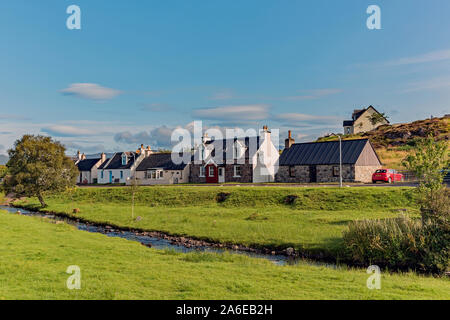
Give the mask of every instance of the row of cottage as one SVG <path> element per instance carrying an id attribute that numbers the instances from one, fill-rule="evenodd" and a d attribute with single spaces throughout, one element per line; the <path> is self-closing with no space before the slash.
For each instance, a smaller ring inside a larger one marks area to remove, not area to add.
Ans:
<path id="1" fill-rule="evenodd" d="M 369 140 L 363 139 L 342 141 L 341 152 L 338 141 L 302 143 L 295 143 L 290 131 L 281 154 L 271 141 L 270 130 L 265 126 L 260 136 L 216 141 L 204 135 L 202 144 L 195 149 L 190 156 L 190 160 L 179 164 L 173 162 L 171 153 L 154 152 L 150 147 L 144 148 L 143 144 L 138 150 L 131 152 L 117 152 L 108 159 L 103 152 L 99 158 L 89 159 L 78 152 L 75 162 L 79 170 L 78 184 L 129 184 L 136 179 L 140 185 L 174 184 L 185 183 L 253 183 L 273 182 L 302 183 L 316 182 L 318 183 L 339 181 L 340 169 L 340 154 L 342 158 L 342 170 L 343 180 L 347 182 L 371 182 L 372 173 L 381 168 L 382 164 Z"/>

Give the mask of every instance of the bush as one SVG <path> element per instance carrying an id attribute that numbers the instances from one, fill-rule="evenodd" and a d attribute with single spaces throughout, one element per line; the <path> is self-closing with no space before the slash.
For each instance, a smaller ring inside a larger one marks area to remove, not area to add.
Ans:
<path id="1" fill-rule="evenodd" d="M 344 234 L 344 242 L 352 260 L 365 265 L 374 264 L 392 269 L 399 269 L 403 270 L 412 269 L 422 272 L 433 273 L 440 273 L 445 272 L 449 265 L 449 258 L 450 236 L 449 232 L 443 229 L 441 225 L 430 221 L 424 223 L 418 219 L 414 220 L 407 217 L 403 217 L 395 219 L 355 221 L 349 224 L 348 230 Z"/>

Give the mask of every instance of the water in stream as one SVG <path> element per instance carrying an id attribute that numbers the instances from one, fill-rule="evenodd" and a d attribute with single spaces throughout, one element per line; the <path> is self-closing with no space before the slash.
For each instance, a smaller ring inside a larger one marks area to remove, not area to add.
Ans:
<path id="1" fill-rule="evenodd" d="M 214 248 L 205 246 L 201 247 L 190 248 L 180 245 L 172 244 L 169 240 L 148 236 L 138 235 L 133 232 L 110 229 L 106 227 L 93 225 L 75 221 L 67 218 L 58 217 L 54 215 L 31 211 L 23 209 L 0 205 L 0 210 L 3 210 L 13 214 L 17 214 L 19 210 L 22 215 L 40 217 L 64 222 L 77 227 L 77 229 L 89 232 L 97 233 L 101 233 L 111 237 L 118 237 L 138 242 L 144 245 L 151 245 L 152 248 L 163 250 L 171 249 L 176 251 L 186 253 L 194 251 L 220 253 L 229 252 L 235 254 L 241 254 L 256 258 L 261 258 L 269 260 L 278 265 L 292 264 L 297 263 L 295 259 L 280 255 L 275 255 L 261 254 L 243 251 L 234 251 L 226 249 Z"/>

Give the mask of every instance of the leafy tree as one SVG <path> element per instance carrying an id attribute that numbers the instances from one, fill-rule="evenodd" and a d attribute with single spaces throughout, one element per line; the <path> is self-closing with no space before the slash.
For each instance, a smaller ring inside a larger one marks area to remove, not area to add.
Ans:
<path id="1" fill-rule="evenodd" d="M 386 113 L 380 113 L 376 112 L 369 116 L 367 117 L 372 124 L 373 125 L 377 125 L 375 124 L 381 123 L 388 118 L 385 114 Z"/>
<path id="2" fill-rule="evenodd" d="M 448 166 L 448 141 L 435 141 L 432 135 L 428 137 L 417 142 L 415 154 L 408 156 L 404 162 L 405 167 L 413 172 L 419 180 L 420 184 L 417 190 L 419 195 L 419 201 L 421 209 L 422 220 L 432 222 L 448 228 L 450 213 L 450 209 L 449 192 L 443 183 L 443 179 L 445 174 L 443 169 Z"/>
<path id="3" fill-rule="evenodd" d="M 5 177 L 5 176 L 7 172 L 7 167 L 3 165 L 0 165 L 0 180 Z"/>
<path id="4" fill-rule="evenodd" d="M 16 141 L 13 149 L 9 150 L 9 160 L 7 164 L 8 174 L 5 179 L 3 186 L 6 192 L 11 192 L 21 196 L 36 196 L 43 207 L 47 207 L 44 198 L 44 194 L 58 192 L 75 185 L 77 175 L 78 171 L 73 161 L 65 155 L 65 148 L 63 145 L 49 137 L 29 135 L 24 135 L 21 139 Z"/>

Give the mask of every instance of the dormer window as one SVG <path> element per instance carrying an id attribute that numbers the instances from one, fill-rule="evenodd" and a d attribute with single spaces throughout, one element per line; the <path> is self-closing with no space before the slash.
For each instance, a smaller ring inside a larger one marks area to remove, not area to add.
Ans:
<path id="1" fill-rule="evenodd" d="M 233 159 L 239 159 L 243 156 L 244 148 L 241 144 L 241 143 L 237 141 L 234 143 L 233 150 Z"/>
<path id="2" fill-rule="evenodd" d="M 125 154 L 123 154 L 122 157 L 122 165 L 127 165 L 128 159 L 127 155 Z"/>

